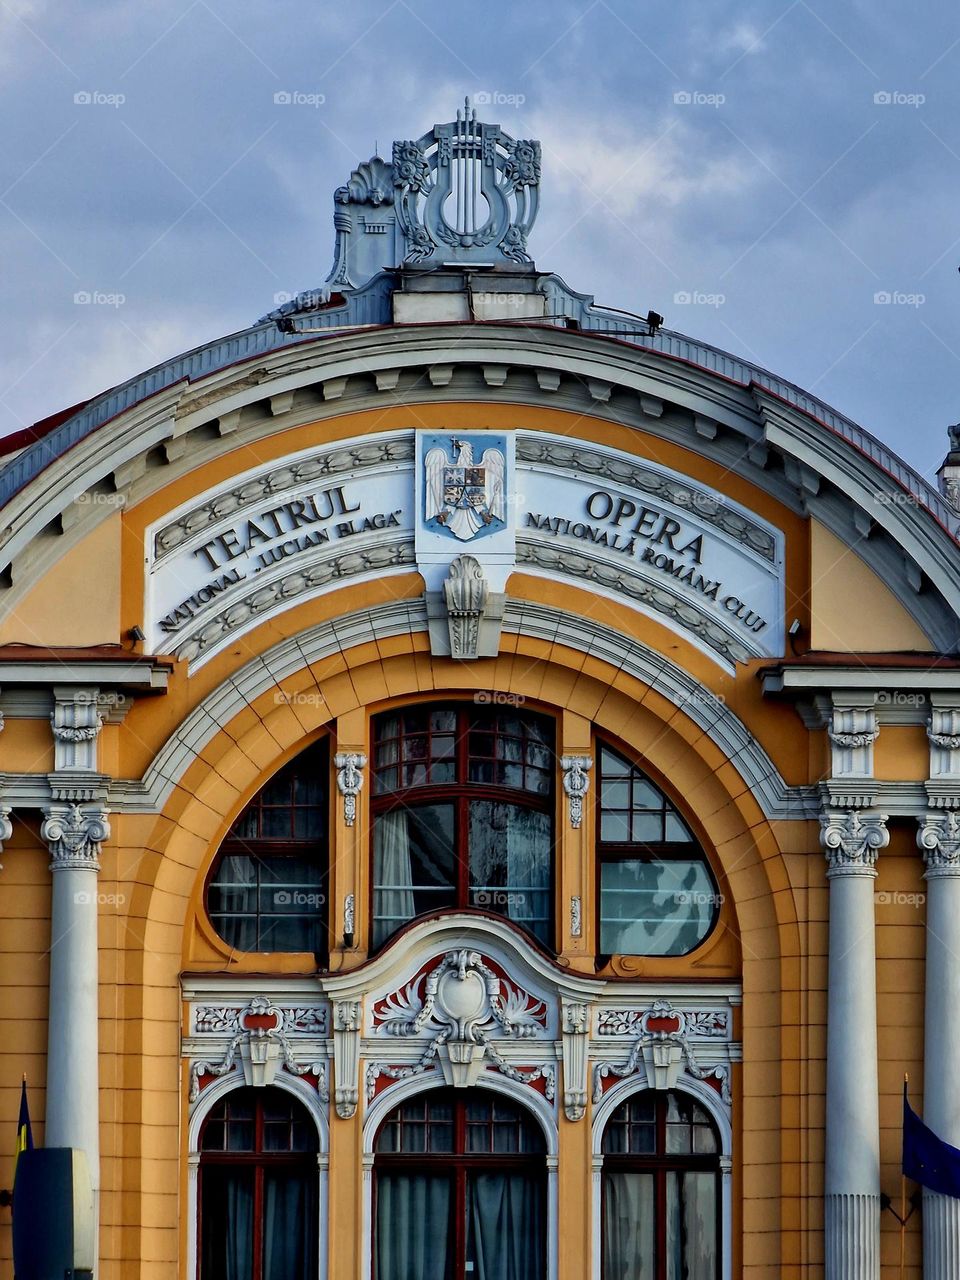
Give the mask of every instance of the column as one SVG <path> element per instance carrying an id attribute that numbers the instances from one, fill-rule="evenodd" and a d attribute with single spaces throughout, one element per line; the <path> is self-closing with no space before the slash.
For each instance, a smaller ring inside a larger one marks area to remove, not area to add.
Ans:
<path id="1" fill-rule="evenodd" d="M 880 1206 L 879 1114 L 874 903 L 875 862 L 879 851 L 889 842 L 885 814 L 831 810 L 821 817 L 821 839 L 828 863 L 829 905 L 829 931 L 825 1189 L 825 1280 L 879 1280 Z"/>
<path id="2" fill-rule="evenodd" d="M 49 776 L 52 800 L 44 809 L 41 835 L 48 845 L 51 857 L 52 893 L 45 1135 L 46 1146 L 78 1148 L 86 1154 L 96 1209 L 99 1186 L 98 921 L 98 877 L 101 846 L 111 833 L 103 801 L 105 780 L 97 771 L 98 739 L 102 724 L 100 709 L 105 701 L 97 689 L 54 687 L 55 707 L 51 720 L 55 751 L 55 770 Z"/>

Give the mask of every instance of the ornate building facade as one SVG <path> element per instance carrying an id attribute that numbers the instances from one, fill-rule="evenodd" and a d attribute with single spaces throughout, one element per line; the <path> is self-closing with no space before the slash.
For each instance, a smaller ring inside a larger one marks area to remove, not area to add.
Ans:
<path id="1" fill-rule="evenodd" d="M 960 1145 L 960 526 L 949 459 L 943 497 L 859 426 L 777 376 L 645 319 L 602 307 L 533 264 L 528 243 L 539 201 L 540 147 L 465 114 L 360 165 L 335 195 L 336 260 L 328 280 L 241 332 L 187 353 L 9 440 L 0 475 L 0 916 L 8 960 L 0 986 L 0 1123 L 14 1130 L 21 1072 L 28 1072 L 38 1138 L 85 1152 L 96 1203 L 100 1280 L 658 1280 L 877 1279 L 897 1273 L 899 1230 L 882 1197 L 899 1193 L 900 1094 L 905 1070 L 931 1127 Z M 907 1228 L 907 1275 L 933 1280 L 960 1276 L 957 1204 L 929 1194 Z M 1 1209 L 0 1258 L 11 1257 L 10 1210 Z"/>

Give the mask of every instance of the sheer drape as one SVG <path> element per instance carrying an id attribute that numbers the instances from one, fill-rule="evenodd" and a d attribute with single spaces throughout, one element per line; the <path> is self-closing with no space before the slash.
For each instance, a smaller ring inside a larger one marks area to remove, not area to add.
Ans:
<path id="1" fill-rule="evenodd" d="M 251 1170 L 238 1171 L 218 1168 L 207 1168 L 203 1174 L 203 1240 L 201 1280 L 252 1280 L 253 1226 L 253 1175 Z"/>
<path id="2" fill-rule="evenodd" d="M 445 1280 L 449 1273 L 449 1247 L 450 1184 L 447 1177 L 415 1174 L 406 1175 L 382 1173 L 377 1182 L 377 1280 Z"/>
<path id="3" fill-rule="evenodd" d="M 313 1201 L 305 1178 L 301 1173 L 279 1172 L 268 1172 L 264 1178 L 263 1280 L 312 1280 L 315 1274 L 313 1261 L 317 1246 L 309 1238 L 315 1215 L 310 1212 Z"/>
<path id="4" fill-rule="evenodd" d="M 524 1174 L 478 1173 L 469 1180 L 467 1190 L 467 1207 L 470 1235 L 470 1255 L 477 1280 L 543 1280 L 544 1273 L 541 1189 L 535 1180 Z"/>
<path id="5" fill-rule="evenodd" d="M 668 1280 L 717 1280 L 717 1231 L 716 1176 L 710 1173 L 672 1173 L 667 1174 Z"/>
<path id="6" fill-rule="evenodd" d="M 381 815 L 376 819 L 374 845 L 374 881 L 377 886 L 374 893 L 375 946 L 405 921 L 413 919 L 416 913 L 413 889 L 413 875 L 406 813 L 399 810 Z"/>
<path id="7" fill-rule="evenodd" d="M 604 1259 L 603 1280 L 654 1280 L 654 1180 L 651 1174 L 620 1172 L 605 1175 L 603 1223 L 604 1241 Z"/>

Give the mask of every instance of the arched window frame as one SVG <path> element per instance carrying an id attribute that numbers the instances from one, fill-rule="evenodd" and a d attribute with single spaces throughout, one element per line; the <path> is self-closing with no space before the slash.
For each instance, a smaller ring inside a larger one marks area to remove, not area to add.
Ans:
<path id="1" fill-rule="evenodd" d="M 597 771 L 596 783 L 594 853 L 596 920 L 596 950 L 598 957 L 608 961 L 613 955 L 643 955 L 655 960 L 671 961 L 695 954 L 714 934 L 720 921 L 722 897 L 719 892 L 716 874 L 704 847 L 691 828 L 691 822 L 681 805 L 674 801 L 664 786 L 638 762 L 628 750 L 604 737 L 598 737 L 595 744 Z M 603 948 L 603 866 L 616 862 L 641 861 L 661 861 L 666 863 L 683 860 L 700 861 L 706 870 L 715 900 L 710 926 L 692 949 L 682 952 L 634 952 L 618 951 L 606 952 Z M 603 753 L 605 749 L 625 763 L 631 772 L 637 772 L 662 798 L 665 814 L 673 813 L 690 835 L 689 841 L 645 840 L 636 838 L 620 841 L 603 839 Z"/>
<path id="2" fill-rule="evenodd" d="M 686 1093 L 705 1109 L 716 1126 L 720 1145 L 720 1242 L 721 1280 L 733 1280 L 732 1225 L 732 1166 L 733 1128 L 730 1108 L 710 1085 L 684 1074 L 673 1088 L 675 1092 Z M 648 1091 L 650 1086 L 644 1074 L 621 1080 L 609 1088 L 593 1110 L 591 1142 L 592 1148 L 592 1207 L 593 1243 L 592 1274 L 595 1280 L 602 1280 L 602 1237 L 604 1136 L 609 1121 L 621 1105 L 634 1095 Z"/>
<path id="3" fill-rule="evenodd" d="M 332 746 L 328 735 L 323 735 L 305 746 L 266 778 L 260 780 L 254 793 L 236 815 L 215 853 L 205 877 L 203 892 L 203 907 L 209 927 L 221 944 L 228 947 L 232 945 L 219 930 L 210 903 L 210 893 L 223 859 L 232 854 L 252 852 L 251 856 L 275 857 L 279 859 L 299 853 L 305 855 L 316 853 L 321 870 L 321 886 L 317 891 L 325 900 L 314 908 L 319 918 L 319 945 L 312 953 L 318 962 L 324 962 L 329 952 L 330 934 L 329 908 L 330 904 L 329 884 L 334 810 L 332 796 L 331 756 Z M 321 835 L 316 838 L 295 839 L 233 836 L 233 830 L 248 812 L 258 805 L 265 790 L 286 770 L 292 770 L 303 757 L 315 755 L 323 784 L 323 822 Z M 242 950 L 242 954 L 302 954 L 298 952 L 273 950 L 261 951 L 255 947 L 248 950 Z"/>
<path id="4" fill-rule="evenodd" d="M 547 815 L 550 826 L 550 875 L 547 891 L 548 907 L 547 940 L 538 937 L 520 921 L 513 922 L 539 945 L 555 953 L 557 948 L 557 844 L 561 828 L 557 820 L 558 785 L 556 752 L 557 720 L 547 710 L 446 699 L 435 702 L 418 702 L 386 708 L 372 716 L 370 728 L 370 822 L 368 852 L 370 870 L 367 902 L 371 955 L 383 950 L 403 925 L 374 942 L 376 915 L 376 822 L 380 815 L 409 806 L 452 803 L 455 807 L 457 880 L 454 903 L 436 910 L 491 910 L 470 900 L 469 857 L 460 856 L 465 847 L 464 826 L 470 800 L 496 800 Z M 464 720 L 486 707 L 491 711 L 533 717 L 550 730 L 549 790 L 544 794 L 496 783 L 468 781 L 469 752 Z M 387 716 L 401 716 L 418 711 L 424 713 L 451 711 L 458 716 L 455 782 L 428 782 L 386 791 L 377 790 L 379 730 Z M 410 919 L 420 919 L 433 913 L 424 910 Z M 502 919 L 510 919 L 508 912 L 492 910 Z"/>
<path id="5" fill-rule="evenodd" d="M 528 1086 L 516 1084 L 505 1077 L 489 1073 L 475 1088 L 501 1093 L 531 1112 L 541 1126 L 546 1142 L 547 1198 L 546 1231 L 547 1280 L 558 1280 L 558 1129 L 555 1109 L 543 1096 Z M 363 1171 L 363 1205 L 362 1280 L 373 1280 L 373 1191 L 375 1142 L 384 1121 L 391 1111 L 408 1099 L 422 1092 L 441 1089 L 445 1086 L 441 1076 L 437 1075 L 403 1080 L 382 1092 L 367 1108 L 362 1131 Z"/>
<path id="6" fill-rule="evenodd" d="M 246 1087 L 242 1071 L 237 1068 L 230 1074 L 212 1082 L 203 1089 L 190 1111 L 187 1133 L 188 1156 L 187 1251 L 185 1280 L 199 1280 L 199 1244 L 198 1221 L 199 1201 L 200 1141 L 205 1120 L 217 1103 L 230 1093 Z M 317 1162 L 318 1185 L 317 1190 L 318 1219 L 317 1241 L 318 1259 L 318 1280 L 327 1280 L 327 1238 L 329 1151 L 329 1131 L 326 1109 L 316 1089 L 301 1078 L 278 1072 L 271 1086 L 290 1093 L 303 1105 L 316 1126 L 318 1139 Z"/>

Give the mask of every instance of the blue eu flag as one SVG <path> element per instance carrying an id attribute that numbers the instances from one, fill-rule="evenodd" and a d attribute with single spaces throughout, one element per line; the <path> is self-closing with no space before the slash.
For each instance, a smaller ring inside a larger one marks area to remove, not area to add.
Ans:
<path id="1" fill-rule="evenodd" d="M 913 1111 L 909 1103 L 905 1083 L 903 1102 L 903 1145 L 902 1166 L 903 1174 L 932 1191 L 951 1197 L 960 1199 L 960 1151 L 939 1138 Z"/>

